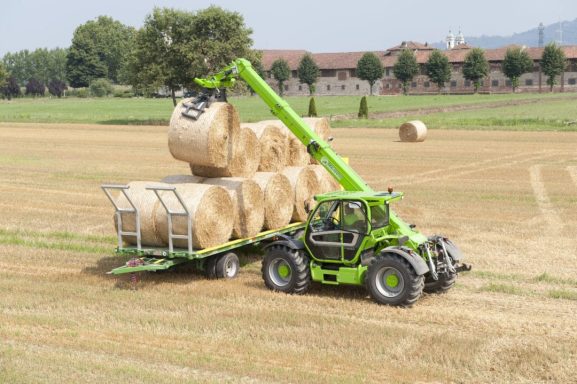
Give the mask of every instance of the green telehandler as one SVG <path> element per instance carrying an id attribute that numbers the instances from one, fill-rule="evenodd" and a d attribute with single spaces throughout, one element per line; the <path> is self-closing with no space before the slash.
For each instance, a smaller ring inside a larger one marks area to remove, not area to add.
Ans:
<path id="1" fill-rule="evenodd" d="M 211 77 L 194 80 L 203 89 L 198 97 L 185 105 L 184 115 L 196 120 L 212 100 L 226 100 L 226 89 L 234 85 L 237 78 L 241 78 L 260 96 L 270 109 L 272 114 L 281 120 L 306 147 L 309 154 L 317 160 L 340 184 L 344 190 L 315 196 L 316 206 L 310 211 L 305 227 L 292 236 L 279 233 L 276 240 L 266 245 L 262 266 L 262 276 L 267 287 L 276 291 L 298 294 L 306 293 L 312 282 L 334 285 L 345 284 L 366 286 L 371 297 L 378 303 L 397 306 L 410 306 L 419 299 L 423 291 L 431 293 L 444 293 L 454 286 L 458 272 L 470 270 L 470 266 L 462 262 L 463 254 L 449 239 L 438 235 L 427 237 L 399 218 L 390 208 L 391 203 L 401 199 L 404 195 L 391 189 L 384 192 L 374 191 L 362 179 L 328 144 L 320 138 L 282 98 L 277 95 L 252 67 L 249 61 L 241 58 L 235 60 L 228 66 Z"/>

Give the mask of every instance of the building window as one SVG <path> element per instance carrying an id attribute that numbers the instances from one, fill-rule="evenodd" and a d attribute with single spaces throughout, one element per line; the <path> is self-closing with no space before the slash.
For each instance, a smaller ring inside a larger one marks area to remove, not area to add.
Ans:
<path id="1" fill-rule="evenodd" d="M 498 87 L 499 85 L 499 80 L 492 80 L 491 86 L 492 85 L 494 87 Z"/>
<path id="2" fill-rule="evenodd" d="M 576 85 L 577 83 L 577 79 L 575 78 L 569 78 L 568 80 L 568 84 L 571 85 Z"/>
<path id="3" fill-rule="evenodd" d="M 356 69 L 351 69 L 350 72 L 350 77 L 356 77 Z"/>
<path id="4" fill-rule="evenodd" d="M 430 87 L 430 83 L 429 81 L 425 81 L 423 85 L 425 88 L 429 88 Z"/>
<path id="5" fill-rule="evenodd" d="M 330 91 L 331 89 L 331 87 L 329 83 L 326 87 L 327 91 Z"/>
<path id="6" fill-rule="evenodd" d="M 321 77 L 335 77 L 336 75 L 336 70 L 324 69 L 322 69 L 321 72 Z"/>
<path id="7" fill-rule="evenodd" d="M 506 80 L 505 85 L 506 83 L 507 88 L 508 87 L 512 86 L 511 80 Z"/>
<path id="8" fill-rule="evenodd" d="M 302 91 L 303 90 L 303 86 L 301 85 L 299 85 L 299 91 Z"/>
<path id="9" fill-rule="evenodd" d="M 526 79 L 525 81 L 525 85 L 533 85 L 533 79 Z"/>
<path id="10" fill-rule="evenodd" d="M 457 82 L 454 80 L 450 82 L 450 87 L 454 87 L 453 88 L 457 86 Z"/>
<path id="11" fill-rule="evenodd" d="M 411 85 L 412 88 L 416 88 L 417 87 L 417 83 L 416 82 L 412 82 Z"/>
<path id="12" fill-rule="evenodd" d="M 359 84 L 356 84 L 356 90 L 359 90 L 360 88 Z"/>
<path id="13" fill-rule="evenodd" d="M 341 84 L 341 90 L 343 90 L 344 91 L 346 87 L 345 87 L 344 83 L 342 86 Z"/>
<path id="14" fill-rule="evenodd" d="M 471 86 L 471 82 L 469 80 L 465 80 L 464 85 L 465 87 L 469 87 Z"/>
<path id="15" fill-rule="evenodd" d="M 390 89 L 391 88 L 391 84 L 389 83 L 387 83 L 386 86 L 387 89 Z"/>
<path id="16" fill-rule="evenodd" d="M 339 81 L 343 81 L 347 79 L 347 72 L 345 71 L 339 71 L 337 74 L 337 76 Z"/>
<path id="17" fill-rule="evenodd" d="M 284 85 L 284 90 L 287 91 L 288 91 L 289 87 L 288 85 Z"/>
<path id="18" fill-rule="evenodd" d="M 298 76 L 298 74 L 296 70 L 292 70 L 294 71 L 290 71 L 292 72 L 292 76 L 293 78 L 297 78 Z"/>
<path id="19" fill-rule="evenodd" d="M 385 72 L 386 76 L 390 76 L 390 70 L 388 67 Z"/>

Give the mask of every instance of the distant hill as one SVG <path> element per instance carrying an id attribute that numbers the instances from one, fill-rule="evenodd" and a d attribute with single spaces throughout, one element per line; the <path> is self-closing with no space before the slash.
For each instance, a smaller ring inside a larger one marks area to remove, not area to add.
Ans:
<path id="1" fill-rule="evenodd" d="M 510 36 L 491 36 L 483 35 L 479 37 L 472 37 L 465 35 L 465 39 L 466 43 L 474 47 L 489 48 L 496 48 L 514 44 L 532 47 L 538 46 L 538 36 L 539 38 L 538 27 L 524 32 L 514 34 Z M 563 45 L 577 45 L 577 18 L 574 21 L 562 21 L 563 40 L 562 41 Z M 545 26 L 544 33 L 544 43 L 546 44 L 552 41 L 558 42 L 559 38 L 559 22 Z M 435 43 L 432 45 L 436 48 L 444 49 L 446 45 L 445 41 Z M 457 31 L 452 32 L 456 34 Z"/>

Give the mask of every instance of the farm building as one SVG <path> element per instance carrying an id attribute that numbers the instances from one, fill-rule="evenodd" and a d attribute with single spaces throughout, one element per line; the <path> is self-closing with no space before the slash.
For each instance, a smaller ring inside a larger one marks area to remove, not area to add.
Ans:
<path id="1" fill-rule="evenodd" d="M 367 82 L 358 78 L 356 74 L 357 62 L 365 52 L 343 52 L 339 53 L 311 53 L 321 72 L 316 85 L 316 95 L 364 95 L 369 93 L 369 86 Z M 415 94 L 437 93 L 439 88 L 426 77 L 424 66 L 434 48 L 428 45 L 415 42 L 402 42 L 401 44 L 383 51 L 373 52 L 380 58 L 385 70 L 383 78 L 374 85 L 373 94 L 390 95 L 402 93 L 400 82 L 394 77 L 393 67 L 400 52 L 405 49 L 413 49 L 422 72 L 413 79 L 409 92 Z M 299 83 L 297 71 L 300 59 L 307 52 L 303 50 L 262 50 L 262 61 L 268 83 L 276 89 L 277 85 L 270 72 L 271 65 L 277 59 L 282 58 L 287 61 L 291 70 L 291 78 L 285 84 L 284 95 L 308 95 L 308 86 Z M 466 55 L 473 48 L 458 37 L 453 44 L 447 43 L 448 49 L 443 51 L 453 66 L 451 81 L 446 84 L 445 92 L 454 93 L 473 93 L 473 85 L 463 77 L 462 68 Z M 485 50 L 485 56 L 490 64 L 490 73 L 483 81 L 479 91 L 486 93 L 502 93 L 511 91 L 511 84 L 500 68 L 507 50 L 510 46 L 500 48 Z M 539 62 L 544 48 L 524 47 L 534 61 L 534 71 L 521 76 L 517 92 L 526 92 L 549 91 L 545 76 L 541 74 Z M 555 91 L 577 91 L 577 46 L 562 46 L 568 65 L 555 87 Z"/>

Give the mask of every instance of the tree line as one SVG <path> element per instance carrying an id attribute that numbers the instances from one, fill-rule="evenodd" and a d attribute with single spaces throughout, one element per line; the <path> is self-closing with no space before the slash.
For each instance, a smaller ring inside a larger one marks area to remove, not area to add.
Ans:
<path id="1" fill-rule="evenodd" d="M 111 91 L 111 84 L 131 85 L 137 94 L 150 95 L 166 86 L 176 105 L 175 92 L 183 88 L 194 88 L 194 77 L 202 77 L 225 66 L 238 57 L 244 57 L 253 62 L 260 63 L 260 54 L 252 49 L 252 30 L 246 26 L 242 15 L 214 6 L 195 12 L 183 11 L 170 8 L 156 8 L 145 18 L 143 26 L 137 30 L 107 16 L 102 16 L 78 26 L 73 35 L 71 46 L 65 49 L 38 49 L 32 52 L 25 50 L 14 53 L 7 53 L 0 62 L 0 87 L 3 97 L 16 97 L 20 95 L 20 87 L 26 87 L 26 94 L 43 95 L 46 86 L 51 94 L 60 97 L 67 87 L 81 88 L 88 87 L 106 93 Z"/>
<path id="2" fill-rule="evenodd" d="M 507 50 L 502 63 L 502 70 L 504 74 L 511 82 L 513 93 L 519 85 L 519 78 L 525 73 L 532 71 L 534 64 L 527 51 L 519 47 L 512 47 Z M 476 94 L 485 76 L 489 75 L 490 65 L 481 48 L 474 48 L 469 51 L 464 60 L 462 69 L 464 78 L 472 82 Z M 547 76 L 547 83 L 552 91 L 558 76 L 565 70 L 566 60 L 563 50 L 553 42 L 545 47 L 542 55 L 540 64 L 542 72 Z M 451 79 L 452 67 L 447 56 L 441 50 L 434 50 L 424 65 L 424 72 L 431 81 L 438 86 L 439 93 Z M 415 76 L 421 73 L 421 68 L 413 51 L 405 48 L 399 55 L 397 61 L 392 67 L 395 78 L 399 80 L 404 94 L 408 93 L 409 86 Z M 368 82 L 372 94 L 374 84 L 383 77 L 384 68 L 378 56 L 371 51 L 363 55 L 357 63 L 356 72 L 357 77 Z M 320 76 L 320 70 L 311 55 L 307 53 L 302 57 L 297 70 L 299 82 L 308 85 L 310 95 L 314 94 L 316 82 Z M 290 68 L 285 59 L 277 59 L 271 65 L 271 75 L 276 80 L 281 96 L 284 89 L 284 84 L 290 77 Z"/>

